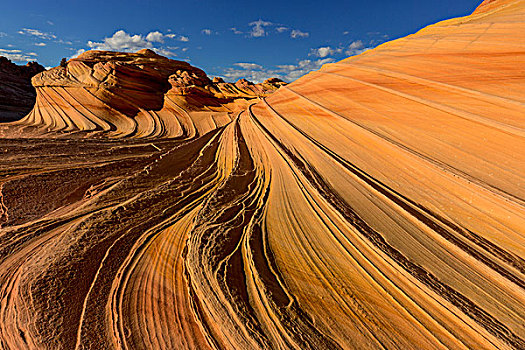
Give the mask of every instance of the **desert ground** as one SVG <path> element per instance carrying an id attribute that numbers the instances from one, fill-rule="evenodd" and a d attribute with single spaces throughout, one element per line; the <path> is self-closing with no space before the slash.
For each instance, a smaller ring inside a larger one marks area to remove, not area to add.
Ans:
<path id="1" fill-rule="evenodd" d="M 272 81 L 261 84 L 212 82 L 197 68 L 144 51 L 132 55 L 92 51 L 32 78 L 37 94 L 35 108 L 23 119 L 0 127 L 0 349 L 525 349 L 525 0 L 484 1 L 472 15 L 431 25 L 414 34 L 336 63 L 328 64 L 290 84 Z"/>

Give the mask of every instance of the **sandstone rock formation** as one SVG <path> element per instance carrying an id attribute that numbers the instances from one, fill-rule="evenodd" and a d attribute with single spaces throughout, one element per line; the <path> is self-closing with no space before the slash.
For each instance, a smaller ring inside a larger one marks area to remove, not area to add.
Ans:
<path id="1" fill-rule="evenodd" d="M 210 126 L 223 126 L 231 121 L 237 109 L 246 107 L 245 100 L 267 96 L 285 83 L 274 80 L 260 84 L 212 82 L 203 71 L 185 62 L 168 59 L 148 49 L 144 49 L 134 54 L 102 51 L 88 51 L 62 65 L 35 76 L 32 81 L 37 91 L 37 102 L 30 114 L 18 124 L 25 126 L 33 126 L 56 132 L 91 131 L 95 133 L 104 133 L 109 132 L 109 136 L 160 137 L 179 137 L 193 128 L 202 133 L 210 131 Z M 186 121 L 181 115 L 183 109 L 187 110 L 189 104 L 192 110 L 208 112 Z"/>
<path id="2" fill-rule="evenodd" d="M 484 2 L 473 15 L 441 22 L 412 35 L 313 72 L 232 116 L 219 121 L 211 110 L 225 108 L 221 103 L 211 107 L 203 104 L 232 89 L 252 90 L 245 81 L 222 89 L 220 79 L 210 84 L 199 71 L 141 53 L 132 58 L 133 66 L 115 58 L 90 61 L 91 53 L 68 63 L 67 70 L 54 69 L 34 81 L 53 75 L 39 90 L 38 110 L 53 110 L 72 125 L 61 129 L 43 118 L 44 128 L 26 127 L 20 123 L 3 129 L 4 136 L 41 132 L 41 138 L 0 138 L 0 221 L 0 347 L 10 349 L 525 349 L 525 141 L 523 131 L 525 123 L 525 0 Z M 146 127 L 124 128 L 122 119 L 143 126 L 147 117 L 153 125 L 167 125 L 166 107 L 184 127 L 177 138 L 164 138 L 174 132 L 146 132 Z M 110 130 L 79 133 L 81 116 L 106 122 Z M 166 102 L 159 108 L 160 95 L 141 84 L 143 73 L 156 80 Z"/>
<path id="3" fill-rule="evenodd" d="M 0 56 L 0 122 L 10 121 L 22 118 L 29 113 L 35 103 L 36 94 L 35 90 L 31 84 L 31 78 L 35 75 L 45 70 L 42 66 L 35 62 L 29 62 L 24 66 L 20 66 L 13 63 L 7 58 Z"/>

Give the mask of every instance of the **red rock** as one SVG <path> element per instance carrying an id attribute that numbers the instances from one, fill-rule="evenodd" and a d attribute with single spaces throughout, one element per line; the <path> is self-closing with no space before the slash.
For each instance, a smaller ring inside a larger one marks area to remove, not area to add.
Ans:
<path id="1" fill-rule="evenodd" d="M 0 347 L 11 349 L 480 349 L 525 349 L 525 45 L 525 0 L 485 2 L 473 15 L 444 21 L 354 57 L 324 67 L 258 100 L 263 84 L 209 82 L 199 71 L 185 66 L 170 72 L 170 65 L 148 51 L 121 58 L 78 62 L 52 74 L 56 84 L 39 88 L 39 109 L 49 109 L 38 139 L 17 139 L 12 131 L 26 132 L 28 123 L 2 128 L 0 176 Z M 85 118 L 103 120 L 115 128 L 103 133 L 63 132 L 64 139 L 57 139 L 59 118 L 72 118 L 74 98 L 84 98 L 75 105 Z M 111 99 L 121 85 L 126 95 L 154 100 L 156 89 L 165 89 L 166 76 L 169 84 L 161 110 L 143 110 L 129 116 L 114 109 L 127 101 Z M 106 93 L 90 100 L 80 92 L 95 88 Z M 127 132 L 140 139 L 112 139 Z M 157 85 L 154 90 L 144 85 L 149 78 Z"/>
<path id="2" fill-rule="evenodd" d="M 185 62 L 168 59 L 148 49 L 144 49 L 134 53 L 124 53 L 104 51 L 88 51 L 62 65 L 35 76 L 32 81 L 37 93 L 37 102 L 30 114 L 17 124 L 25 126 L 34 126 L 47 131 L 103 131 L 115 136 L 176 136 L 183 132 L 183 128 L 177 118 L 180 113 L 177 106 L 182 105 L 192 110 L 208 110 L 206 106 L 215 106 L 222 115 L 218 123 L 211 121 L 212 115 L 197 123 L 197 129 L 203 132 L 209 129 L 209 125 L 223 125 L 231 120 L 240 106 L 245 106 L 245 101 L 270 94 L 283 84 L 282 82 L 255 84 L 244 81 L 241 86 L 225 83 L 221 80 L 211 81 L 203 71 Z M 240 105 L 235 107 L 234 102 Z"/>

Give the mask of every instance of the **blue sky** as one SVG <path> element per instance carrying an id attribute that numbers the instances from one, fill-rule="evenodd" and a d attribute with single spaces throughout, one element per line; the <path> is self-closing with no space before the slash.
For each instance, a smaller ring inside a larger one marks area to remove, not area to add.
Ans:
<path id="1" fill-rule="evenodd" d="M 339 60 L 376 46 L 380 43 L 410 34 L 427 25 L 444 19 L 470 14 L 482 0 L 360 0 L 332 1 L 328 0 L 306 1 L 291 0 L 285 1 L 223 1 L 187 0 L 183 1 L 107 0 L 74 0 L 32 1 L 0 0 L 0 54 L 20 63 L 35 59 L 46 67 L 57 66 L 62 57 L 72 57 L 82 50 L 97 49 L 109 49 L 121 51 L 136 51 L 141 48 L 151 48 L 168 57 L 188 61 L 193 65 L 203 69 L 211 76 L 221 76 L 232 82 L 243 77 L 256 82 L 275 75 L 289 82 L 327 62 Z"/>

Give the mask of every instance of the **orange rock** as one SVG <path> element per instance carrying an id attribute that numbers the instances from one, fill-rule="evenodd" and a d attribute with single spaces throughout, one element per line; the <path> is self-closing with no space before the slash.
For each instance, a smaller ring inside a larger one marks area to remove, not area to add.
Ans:
<path id="1" fill-rule="evenodd" d="M 473 15 L 441 22 L 411 35 L 313 72 L 257 102 L 238 96 L 256 96 L 280 82 L 271 80 L 262 84 L 210 82 L 197 70 L 159 58 L 149 51 L 131 55 L 93 52 L 35 79 L 43 81 L 34 113 L 40 113 L 41 138 L 16 139 L 28 123 L 2 129 L 0 175 L 0 339 L 3 348 L 22 349 L 525 349 L 525 139 L 523 134 L 525 123 L 525 1 L 486 1 Z M 108 132 L 94 135 L 114 136 L 126 133 L 139 139 L 75 138 L 76 133 L 64 132 L 64 139 L 44 129 L 66 130 L 67 120 L 81 121 L 75 110 L 94 123 L 107 123 Z M 136 115 L 126 115 L 130 98 L 154 105 L 157 89 L 163 90 L 164 104 L 160 110 L 140 109 Z M 145 86 L 149 79 L 156 87 Z"/>
<path id="2" fill-rule="evenodd" d="M 363 54 L 330 64 L 295 81 L 251 108 L 241 119 L 242 132 L 248 139 L 259 169 L 271 172 L 271 189 L 264 213 L 265 233 L 283 284 L 314 323 L 319 339 L 328 348 L 336 348 L 328 342 L 333 341 L 343 348 L 508 348 L 525 348 L 525 186 L 525 1 L 484 1 L 472 15 L 448 20 L 427 27 L 414 34 L 382 45 Z M 305 330 L 301 335 L 316 337 L 315 332 Z M 287 313 L 276 311 L 282 320 Z M 271 334 L 280 334 L 276 326 Z"/>
<path id="3" fill-rule="evenodd" d="M 237 108 L 231 108 L 237 99 L 248 100 L 270 94 L 283 84 L 282 82 L 251 84 L 249 89 L 241 89 L 232 84 L 219 81 L 213 83 L 203 71 L 185 62 L 168 59 L 147 49 L 132 53 L 125 53 L 102 51 L 88 51 L 60 66 L 35 76 L 32 82 L 37 91 L 37 102 L 32 112 L 17 124 L 25 126 L 33 126 L 48 131 L 72 132 L 71 131 L 107 132 L 109 136 L 135 136 L 139 137 L 154 136 L 179 136 L 182 131 L 177 103 L 186 105 L 187 98 L 205 99 L 205 101 L 190 103 L 193 107 L 222 106 L 220 122 L 211 114 L 197 123 L 199 131 L 204 131 L 210 128 L 200 126 L 212 124 L 223 125 L 231 120 Z M 238 101 L 241 106 L 245 106 L 244 101 Z"/>

